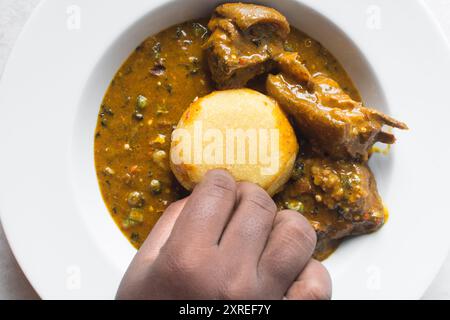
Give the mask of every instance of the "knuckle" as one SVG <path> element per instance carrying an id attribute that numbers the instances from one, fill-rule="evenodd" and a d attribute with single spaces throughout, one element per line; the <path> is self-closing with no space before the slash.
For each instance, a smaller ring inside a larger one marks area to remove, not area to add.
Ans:
<path id="1" fill-rule="evenodd" d="M 275 275 L 279 275 L 282 277 L 284 277 L 286 273 L 285 268 L 286 264 L 285 263 L 285 257 L 277 251 L 273 252 L 272 252 L 265 257 L 264 265 L 265 271 L 266 271 L 270 274 Z"/>
<path id="2" fill-rule="evenodd" d="M 223 170 L 216 169 L 208 172 L 205 177 L 206 182 L 204 187 L 208 193 L 212 196 L 216 196 L 220 197 L 228 195 L 234 195 L 236 187 L 236 183 L 232 177 L 227 171 Z"/>
<path id="3" fill-rule="evenodd" d="M 316 242 L 316 236 L 314 231 L 305 218 L 301 216 L 298 212 L 290 211 L 285 212 L 279 212 L 283 215 L 278 218 L 277 233 L 276 238 L 277 246 L 272 246 L 266 253 L 264 259 L 264 268 L 271 274 L 283 279 L 288 278 L 294 274 L 298 274 L 303 266 L 301 262 L 310 258 L 314 250 Z"/>
<path id="4" fill-rule="evenodd" d="M 272 213 L 276 212 L 277 208 L 275 203 L 271 197 L 270 197 L 265 190 L 255 184 L 249 183 L 243 183 L 239 186 L 242 193 L 242 201 L 248 204 L 258 210 L 263 210 Z"/>
<path id="5" fill-rule="evenodd" d="M 316 245 L 317 239 L 316 233 L 306 218 L 305 218 L 297 212 L 288 210 L 290 211 L 281 212 L 284 216 L 282 227 L 283 229 L 283 234 L 286 239 L 286 241 L 295 244 L 301 245 L 305 250 L 309 251 L 314 250 Z"/>

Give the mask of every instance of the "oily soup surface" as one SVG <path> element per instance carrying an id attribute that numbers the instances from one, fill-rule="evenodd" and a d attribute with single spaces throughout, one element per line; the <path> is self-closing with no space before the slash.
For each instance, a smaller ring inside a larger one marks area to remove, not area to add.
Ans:
<path id="1" fill-rule="evenodd" d="M 158 219 L 170 203 L 188 194 L 177 182 L 169 167 L 169 151 L 171 134 L 182 114 L 194 99 L 206 95 L 214 90 L 214 85 L 210 79 L 208 67 L 202 51 L 202 45 L 209 36 L 206 18 L 174 26 L 146 39 L 129 57 L 114 77 L 106 93 L 100 109 L 95 135 L 95 166 L 102 195 L 106 205 L 117 225 L 135 247 L 139 248 Z M 304 63 L 312 73 L 321 72 L 333 78 L 354 100 L 360 100 L 360 96 L 349 77 L 335 58 L 319 43 L 302 32 L 293 28 L 285 44 L 285 50 L 300 52 Z M 251 81 L 249 86 L 264 93 L 264 81 Z M 315 256 L 324 258 L 333 248 L 327 246 L 318 250 Z M 289 200 L 289 193 L 275 198 L 280 207 Z M 306 217 L 313 208 L 308 208 L 306 200 L 304 209 Z M 288 181 L 287 188 L 292 187 Z"/>

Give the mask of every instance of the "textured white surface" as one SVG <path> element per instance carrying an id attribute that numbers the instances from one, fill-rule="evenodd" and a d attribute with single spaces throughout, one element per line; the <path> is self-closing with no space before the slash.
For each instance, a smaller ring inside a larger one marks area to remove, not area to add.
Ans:
<path id="1" fill-rule="evenodd" d="M 0 77 L 2 75 L 6 61 L 14 42 L 18 36 L 24 24 L 39 0 L 0 0 Z M 28 282 L 14 258 L 5 238 L 4 232 L 0 224 L 0 299 L 35 299 L 39 298 Z"/>
<path id="2" fill-rule="evenodd" d="M 446 260 L 439 273 L 424 295 L 423 299 L 431 299 L 450 300 L 450 254 Z M 433 13 L 436 17 L 447 36 L 447 38 L 450 42 L 450 0 L 426 0 L 427 5 L 429 6 Z"/>
<path id="3" fill-rule="evenodd" d="M 24 24 L 39 0 L 0 0 L 0 77 L 2 73 L 8 56 L 12 47 Z M 38 297 L 27 281 L 17 264 L 9 248 L 4 235 L 3 230 L 0 225 L 0 299 L 34 299 Z M 440 272 L 424 296 L 425 299 L 450 299 L 450 259 L 447 259 Z M 425 0 L 438 19 L 443 29 L 450 39 L 450 0 Z"/>

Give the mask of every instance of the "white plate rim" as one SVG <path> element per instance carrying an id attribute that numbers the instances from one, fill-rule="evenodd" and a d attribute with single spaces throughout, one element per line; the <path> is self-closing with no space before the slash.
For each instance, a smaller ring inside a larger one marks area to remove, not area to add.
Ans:
<path id="1" fill-rule="evenodd" d="M 2 210 L 0 212 L 4 226 L 5 232 L 13 250 L 23 270 L 42 297 L 56 297 L 55 292 L 51 292 L 52 288 L 46 288 L 42 278 L 38 280 L 35 276 L 36 265 L 31 263 L 29 259 L 25 259 L 26 252 L 23 251 L 24 247 L 21 243 L 20 235 L 12 231 L 17 228 L 10 225 L 13 221 L 10 215 L 15 213 L 10 211 L 11 205 L 5 194 L 8 194 L 8 185 L 3 182 L 8 180 L 8 178 L 0 182 L 0 205 Z M 20 37 L 14 50 L 12 51 L 10 60 L 7 65 L 0 85 L 0 89 L 6 88 L 12 72 L 9 66 L 15 64 L 16 55 L 21 55 L 17 52 L 24 41 L 33 31 L 31 28 L 39 18 L 40 11 L 52 1 L 44 1 L 39 6 L 26 26 Z M 445 257 L 442 253 L 448 251 L 449 235 L 445 235 L 442 239 L 447 242 L 444 248 L 439 248 L 439 252 L 434 252 L 435 260 L 434 266 L 429 268 L 429 273 L 423 283 L 430 282 Z M 5 167 L 10 171 L 12 161 L 0 160 L 3 167 L 0 172 L 6 173 Z M 428 19 L 434 24 L 435 32 L 440 33 L 441 41 L 446 42 L 441 30 L 437 26 L 436 22 L 429 16 Z M 8 135 L 4 128 L 8 128 L 8 123 L 0 119 L 2 125 L 1 132 L 4 135 L 0 139 L 4 139 Z M 418 298 L 417 293 L 425 291 L 426 287 L 422 283 L 422 288 L 413 294 L 405 296 L 409 297 Z M 326 13 L 326 0 L 321 4 L 317 4 L 316 9 L 321 7 Z M 426 14 L 430 15 L 422 1 L 416 2 L 425 9 Z M 441 168 L 442 162 L 435 161 L 436 167 Z M 345 28 L 345 24 L 337 18 L 337 23 L 342 23 L 341 27 Z M 0 90 L 0 102 L 4 97 L 2 90 Z M 449 154 L 444 152 L 440 155 L 444 158 Z M 67 272 L 74 266 L 69 266 L 65 271 Z M 448 53 L 448 42 L 442 48 L 446 47 Z M 34 256 L 35 262 L 39 262 Z M 401 139 L 405 136 L 401 134 Z M 448 66 L 448 60 L 445 65 Z M 61 3 L 59 6 L 64 7 Z M 5 212 L 3 208 L 7 208 Z M 77 295 L 69 295 L 68 297 Z"/>

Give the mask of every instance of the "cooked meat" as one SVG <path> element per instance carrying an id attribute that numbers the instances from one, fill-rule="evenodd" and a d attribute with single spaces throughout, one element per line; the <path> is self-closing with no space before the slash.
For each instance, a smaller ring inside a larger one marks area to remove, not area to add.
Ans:
<path id="1" fill-rule="evenodd" d="M 312 76 L 299 60 L 296 54 L 286 54 L 280 56 L 277 60 L 283 73 L 276 75 L 269 75 L 266 84 L 267 92 L 281 104 L 285 111 L 293 116 L 301 133 L 307 137 L 314 146 L 325 154 L 337 159 L 346 159 L 367 160 L 372 146 L 377 142 L 391 144 L 395 142 L 395 138 L 393 134 L 382 131 L 384 125 L 407 130 L 407 125 L 389 117 L 378 111 L 364 107 L 362 103 L 354 100 L 342 90 L 338 83 L 323 74 L 318 73 Z"/>
<path id="2" fill-rule="evenodd" d="M 308 84 L 312 77 L 309 71 L 306 67 L 300 60 L 297 53 L 291 52 L 284 52 L 274 58 L 277 63 L 280 69 L 283 72 L 291 75 L 296 81 Z"/>
<path id="3" fill-rule="evenodd" d="M 251 4 L 235 3 L 227 3 L 229 4 L 224 4 L 216 8 L 215 15 L 217 15 L 231 20 L 242 30 L 246 30 L 258 24 L 270 24 L 274 26 L 276 31 L 281 38 L 286 38 L 290 31 L 289 23 L 283 15 L 274 9 L 268 7 Z"/>
<path id="4" fill-rule="evenodd" d="M 383 225 L 385 218 L 385 211 L 380 197 L 378 193 L 375 179 L 367 164 L 346 160 L 334 160 L 310 153 L 303 153 L 297 160 L 292 181 L 287 186 L 285 190 L 278 194 L 276 200 L 280 208 L 287 208 L 297 210 L 307 217 L 317 232 L 319 243 L 316 249 L 317 254 L 323 254 L 323 250 L 328 249 L 328 244 L 322 241 L 337 240 L 352 235 L 364 234 L 375 231 Z"/>
<path id="5" fill-rule="evenodd" d="M 217 7 L 208 25 L 212 33 L 205 45 L 207 59 L 213 79 L 219 89 L 236 88 L 243 87 L 249 80 L 272 69 L 275 65 L 272 58 L 282 53 L 284 40 L 289 33 L 290 28 L 286 18 L 274 9 L 256 5 L 237 3 L 230 3 Z"/>

